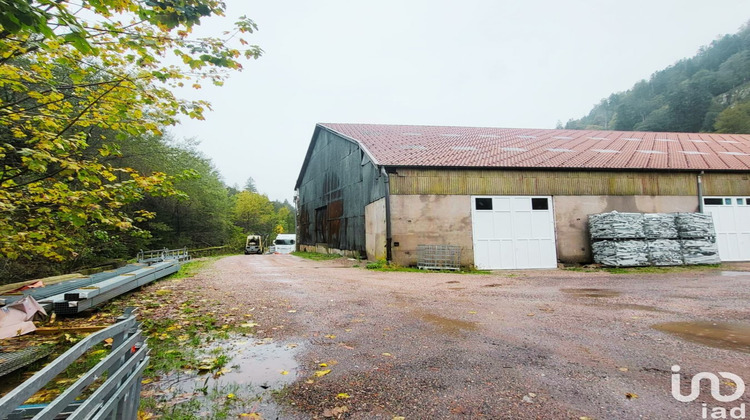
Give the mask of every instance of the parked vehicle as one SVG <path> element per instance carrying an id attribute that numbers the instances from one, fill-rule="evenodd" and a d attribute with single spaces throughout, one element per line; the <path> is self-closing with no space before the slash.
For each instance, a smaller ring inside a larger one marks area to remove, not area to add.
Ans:
<path id="1" fill-rule="evenodd" d="M 276 238 L 273 242 L 274 246 L 274 253 L 290 253 L 296 250 L 296 234 L 278 234 Z"/>
<path id="2" fill-rule="evenodd" d="M 263 252 L 262 240 L 261 236 L 257 235 L 249 235 L 246 240 L 245 255 L 254 254 L 262 254 Z"/>

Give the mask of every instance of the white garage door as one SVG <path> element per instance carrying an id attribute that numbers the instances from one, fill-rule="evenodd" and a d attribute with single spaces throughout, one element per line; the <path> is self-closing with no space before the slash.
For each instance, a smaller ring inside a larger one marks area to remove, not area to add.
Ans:
<path id="1" fill-rule="evenodd" d="M 704 197 L 704 212 L 712 214 L 716 231 L 719 254 L 722 261 L 750 261 L 750 197 Z"/>
<path id="2" fill-rule="evenodd" d="M 474 263 L 477 268 L 488 269 L 556 268 L 557 264 L 554 230 L 554 221 L 551 197 L 507 196 L 497 196 L 491 197 L 473 196 L 472 201 L 472 213 L 474 256 Z"/>

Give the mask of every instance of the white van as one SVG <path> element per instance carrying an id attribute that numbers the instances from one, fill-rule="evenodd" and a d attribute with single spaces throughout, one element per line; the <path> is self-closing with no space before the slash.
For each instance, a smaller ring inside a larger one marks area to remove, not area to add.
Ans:
<path id="1" fill-rule="evenodd" d="M 277 253 L 287 254 L 296 251 L 296 234 L 278 234 L 276 238 L 273 242 L 274 246 L 274 252 Z"/>

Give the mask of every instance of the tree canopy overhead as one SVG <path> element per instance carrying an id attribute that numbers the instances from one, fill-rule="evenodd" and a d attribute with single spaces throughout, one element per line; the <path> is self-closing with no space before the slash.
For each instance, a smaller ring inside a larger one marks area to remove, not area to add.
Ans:
<path id="1" fill-rule="evenodd" d="M 132 205 L 147 195 L 164 196 L 179 194 L 173 183 L 194 173 L 168 175 L 162 172 L 142 173 L 118 163 L 119 142 L 130 137 L 161 134 L 162 127 L 175 124 L 180 115 L 201 119 L 209 104 L 203 101 L 185 101 L 175 96 L 171 88 L 185 86 L 199 87 L 204 81 L 221 85 L 231 71 L 241 69 L 241 60 L 260 56 L 261 48 L 249 44 L 241 37 L 257 29 L 251 20 L 243 18 L 219 37 L 195 37 L 191 29 L 205 17 L 224 14 L 225 3 L 215 0 L 0 0 L 0 182 L 0 257 L 8 259 L 39 256 L 60 261 L 75 257 L 81 245 L 92 238 L 107 238 L 109 233 L 149 234 L 138 226 L 155 214 Z"/>

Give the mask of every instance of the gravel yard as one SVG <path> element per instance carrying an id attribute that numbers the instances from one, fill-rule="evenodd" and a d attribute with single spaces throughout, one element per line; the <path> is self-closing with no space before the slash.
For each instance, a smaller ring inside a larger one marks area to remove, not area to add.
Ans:
<path id="1" fill-rule="evenodd" d="M 438 418 L 701 419 L 704 402 L 710 414 L 715 407 L 733 408 L 749 401 L 748 392 L 738 400 L 724 404 L 712 399 L 707 381 L 695 402 L 680 402 L 671 396 L 672 365 L 681 366 L 682 393 L 688 395 L 692 376 L 700 372 L 731 372 L 750 382 L 750 265 L 712 270 L 697 269 L 655 274 L 617 274 L 560 270 L 538 271 L 500 271 L 487 274 L 380 272 L 357 267 L 353 260 L 310 261 L 289 255 L 227 256 L 184 283 L 210 298 L 223 300 L 220 311 L 250 312 L 257 325 L 256 338 L 281 343 L 297 343 L 295 378 L 276 396 L 281 403 L 280 418 L 308 418 L 317 417 L 434 419 Z M 733 393 L 738 384 L 724 379 L 721 385 L 723 396 Z"/>

